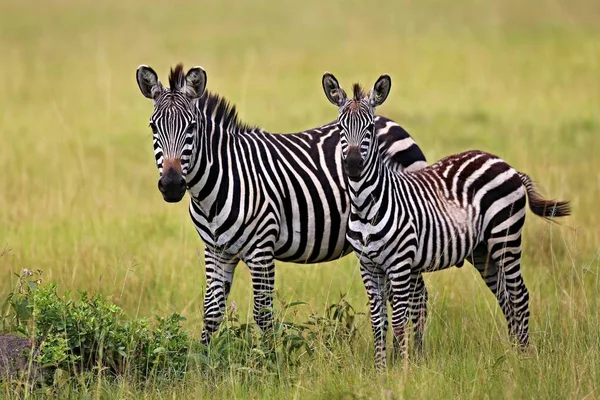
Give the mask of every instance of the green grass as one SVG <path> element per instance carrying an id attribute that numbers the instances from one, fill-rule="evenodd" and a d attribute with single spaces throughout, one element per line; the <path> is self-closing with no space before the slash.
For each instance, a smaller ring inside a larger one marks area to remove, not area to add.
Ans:
<path id="1" fill-rule="evenodd" d="M 0 248 L 8 248 L 0 258 L 0 296 L 15 287 L 13 274 L 24 267 L 44 269 L 46 280 L 58 282 L 59 287 L 110 295 L 130 316 L 149 316 L 177 311 L 187 318 L 186 329 L 199 338 L 204 284 L 202 245 L 187 215 L 187 202 L 171 205 L 164 203 L 156 187 L 157 174 L 147 122 L 153 105 L 139 93 L 134 76 L 138 64 L 150 64 L 164 81 L 169 67 L 182 60 L 186 66 L 202 65 L 208 73 L 208 87 L 237 104 L 242 118 L 274 132 L 298 131 L 334 120 L 337 111 L 326 101 L 319 82 L 325 69 L 334 73 L 346 88 L 355 80 L 370 86 L 381 73 L 390 73 L 393 83 L 389 100 L 377 111 L 398 121 L 413 135 L 431 162 L 453 152 L 477 148 L 495 153 L 539 182 L 548 196 L 572 201 L 574 216 L 552 226 L 529 214 L 524 236 L 523 274 L 531 293 L 531 331 L 533 350 L 521 356 L 508 345 L 505 325 L 494 299 L 470 265 L 427 276 L 431 316 L 426 338 L 427 360 L 393 367 L 386 376 L 376 376 L 371 367 L 372 340 L 367 315 L 360 317 L 361 334 L 354 355 L 319 353 L 296 369 L 283 375 L 243 381 L 235 373 L 218 381 L 204 379 L 202 371 L 192 371 L 181 384 L 141 388 L 131 382 L 98 382 L 92 388 L 68 393 L 97 398 L 553 398 L 600 399 L 600 261 L 600 214 L 597 207 L 600 191 L 600 9 L 594 0 L 466 1 L 347 1 L 161 2 L 154 0 L 25 2 L 2 0 L 0 4 L 0 171 Z M 304 300 L 310 304 L 305 311 L 321 312 L 343 292 L 359 311 L 367 311 L 365 294 L 354 255 L 337 262 L 315 265 L 278 264 L 277 281 L 278 294 L 287 301 Z M 247 268 L 239 265 L 231 296 L 245 317 L 251 309 L 251 290 Z"/>

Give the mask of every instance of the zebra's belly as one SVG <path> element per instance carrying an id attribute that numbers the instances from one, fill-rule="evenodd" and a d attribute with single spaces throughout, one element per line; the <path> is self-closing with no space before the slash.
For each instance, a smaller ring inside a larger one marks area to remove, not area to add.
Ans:
<path id="1" fill-rule="evenodd" d="M 472 253 L 478 241 L 474 235 L 473 237 L 454 237 L 452 240 L 420 243 L 415 259 L 413 268 L 423 272 L 432 272 L 442 270 L 456 265 L 460 267 L 464 262 Z"/>
<path id="2" fill-rule="evenodd" d="M 346 238 L 347 226 L 347 216 L 337 210 L 331 210 L 331 212 L 313 216 L 311 224 L 294 223 L 290 224 L 286 220 L 282 220 L 278 239 L 275 245 L 275 258 L 281 261 L 299 263 L 316 263 L 336 260 L 350 253 L 352 250 Z M 330 218 L 331 213 L 337 213 L 336 218 Z"/>
<path id="3" fill-rule="evenodd" d="M 275 252 L 275 259 L 279 261 L 296 263 L 311 264 L 323 262 L 334 261 L 343 257 L 351 253 L 352 249 L 349 243 L 345 241 L 342 245 L 333 249 L 327 248 L 321 249 L 324 251 L 328 251 L 328 253 L 324 255 L 315 257 L 305 254 L 299 256 L 291 255 L 287 252 Z"/>
<path id="4" fill-rule="evenodd" d="M 315 179 L 311 190 L 296 190 L 293 195 L 280 196 L 276 201 L 277 205 L 273 207 L 278 216 L 278 235 L 275 245 L 275 258 L 282 261 L 300 263 L 315 263 L 335 260 L 348 254 L 351 250 L 346 238 L 349 210 L 349 198 L 338 175 L 333 174 L 329 180 L 335 184 L 317 186 Z M 332 171 L 326 170 L 321 172 L 322 176 Z"/>
<path id="5" fill-rule="evenodd" d="M 225 256 L 232 258 L 244 259 L 252 250 L 257 250 L 262 243 L 268 243 L 271 237 L 271 244 L 274 237 L 277 233 L 277 220 L 273 212 L 266 206 L 253 218 L 245 218 L 244 214 L 238 215 L 224 213 L 209 218 L 190 202 L 190 215 L 197 231 L 203 242 L 209 247 Z M 265 246 L 263 250 L 269 250 Z"/>
<path id="6" fill-rule="evenodd" d="M 264 244 L 271 242 L 275 260 L 298 263 L 315 263 L 335 260 L 350 253 L 351 249 L 349 244 L 346 240 L 347 222 L 347 215 L 335 209 L 328 211 L 315 212 L 309 217 L 310 222 L 301 222 L 302 218 L 297 212 L 292 214 L 292 218 L 287 218 L 273 207 L 267 207 L 263 212 L 256 216 L 245 220 L 230 216 L 218 217 L 209 220 L 202 214 L 191 208 L 191 216 L 197 231 L 204 243 L 232 257 L 243 257 L 255 250 L 263 248 L 267 251 L 269 246 Z M 274 242 L 267 240 L 270 236 Z"/>
<path id="7" fill-rule="evenodd" d="M 427 218 L 418 231 L 417 253 L 415 259 L 414 268 L 424 272 L 432 272 L 448 268 L 456 265 L 461 266 L 480 241 L 481 227 L 481 217 L 477 209 L 471 205 L 464 207 L 453 201 L 447 201 L 440 204 L 443 209 L 439 214 L 431 215 Z"/>

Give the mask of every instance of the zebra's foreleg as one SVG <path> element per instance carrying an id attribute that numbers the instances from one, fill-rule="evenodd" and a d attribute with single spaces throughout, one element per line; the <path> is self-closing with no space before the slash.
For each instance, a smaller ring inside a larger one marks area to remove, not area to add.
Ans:
<path id="1" fill-rule="evenodd" d="M 213 333 L 218 329 L 223 317 L 225 311 L 227 298 L 230 291 L 234 274 L 235 268 L 239 261 L 236 257 L 227 257 L 222 254 L 216 254 L 211 250 L 207 246 L 205 250 L 206 280 L 206 292 L 204 300 L 204 326 L 202 331 L 201 340 L 202 344 L 208 344 Z"/>
<path id="2" fill-rule="evenodd" d="M 384 370 L 387 364 L 386 347 L 386 340 L 388 324 L 387 306 L 386 299 L 387 298 L 385 276 L 383 272 L 372 266 L 361 263 L 361 275 L 369 298 L 371 322 L 374 340 L 374 350 L 375 368 L 378 370 Z"/>
<path id="3" fill-rule="evenodd" d="M 386 273 L 391 285 L 392 301 L 392 325 L 394 337 L 394 353 L 403 358 L 408 357 L 406 334 L 406 329 L 408 322 L 409 299 L 412 285 L 411 282 L 411 270 L 410 263 L 405 261 L 399 264 L 386 268 Z"/>
<path id="4" fill-rule="evenodd" d="M 414 333 L 415 352 L 417 355 L 421 355 L 423 351 L 423 341 L 425 328 L 427 320 L 427 307 L 428 293 L 423 278 L 422 273 L 414 273 L 411 277 L 410 303 L 410 311 L 411 317 L 414 327 Z"/>
<path id="5" fill-rule="evenodd" d="M 273 296 L 275 280 L 275 270 L 273 250 L 271 248 L 253 251 L 252 254 L 245 258 L 245 262 L 249 268 L 251 276 L 253 288 L 253 301 L 254 299 L 253 312 L 254 320 L 261 330 L 265 333 L 270 330 L 273 324 Z"/>

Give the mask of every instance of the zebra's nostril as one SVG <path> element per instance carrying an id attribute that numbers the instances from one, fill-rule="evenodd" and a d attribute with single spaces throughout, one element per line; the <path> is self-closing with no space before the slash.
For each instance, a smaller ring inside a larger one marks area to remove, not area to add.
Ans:
<path id="1" fill-rule="evenodd" d="M 164 193 L 165 191 L 164 182 L 163 184 L 162 176 L 158 181 L 158 188 L 161 193 Z"/>
<path id="2" fill-rule="evenodd" d="M 186 178 L 181 177 L 179 184 L 179 186 L 180 190 L 185 191 L 187 187 L 187 183 L 185 179 Z"/>

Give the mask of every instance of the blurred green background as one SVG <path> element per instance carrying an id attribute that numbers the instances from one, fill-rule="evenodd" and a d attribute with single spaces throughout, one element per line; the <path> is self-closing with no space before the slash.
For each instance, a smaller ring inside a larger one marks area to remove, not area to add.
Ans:
<path id="1" fill-rule="evenodd" d="M 231 381 L 218 388 L 207 388 L 200 377 L 187 387 L 164 395 L 202 397 L 208 393 L 218 396 L 346 397 L 514 397 L 599 398 L 599 289 L 600 215 L 597 202 L 600 194 L 600 5 L 594 0 L 331 1 L 113 1 L 64 0 L 32 2 L 0 0 L 0 206 L 0 295 L 13 289 L 19 270 L 42 268 L 45 280 L 58 282 L 60 288 L 108 294 L 133 317 L 176 311 L 187 317 L 186 328 L 200 336 L 204 279 L 201 243 L 187 214 L 187 199 L 178 205 L 165 204 L 159 194 L 148 121 L 153 105 L 138 92 L 134 72 L 139 64 L 151 65 L 165 83 L 169 68 L 181 61 L 188 67 L 201 64 L 208 73 L 208 88 L 236 103 L 242 120 L 274 132 L 294 132 L 333 121 L 337 114 L 320 89 L 322 72 L 331 70 L 346 88 L 356 81 L 370 86 L 381 73 L 390 73 L 393 83 L 389 100 L 377 111 L 397 121 L 413 136 L 431 162 L 454 152 L 477 148 L 497 154 L 541 184 L 546 197 L 572 200 L 573 216 L 554 226 L 529 215 L 525 230 L 523 272 L 531 294 L 533 355 L 522 357 L 510 350 L 504 323 L 494 299 L 471 266 L 428 275 L 431 319 L 427 338 L 433 357 L 424 364 L 393 370 L 383 381 L 374 379 L 356 365 L 370 363 L 372 341 L 367 316 L 361 316 L 362 346 L 357 358 L 341 358 L 338 376 L 318 362 L 289 380 L 255 390 Z M 367 312 L 366 298 L 354 255 L 337 262 L 318 265 L 279 264 L 276 275 L 278 294 L 287 301 L 304 300 L 310 304 L 302 313 L 319 312 L 345 292 L 356 309 Z M 251 288 L 245 266 L 238 266 L 231 296 L 245 315 L 251 308 Z M 502 356 L 501 367 L 489 369 Z"/>

